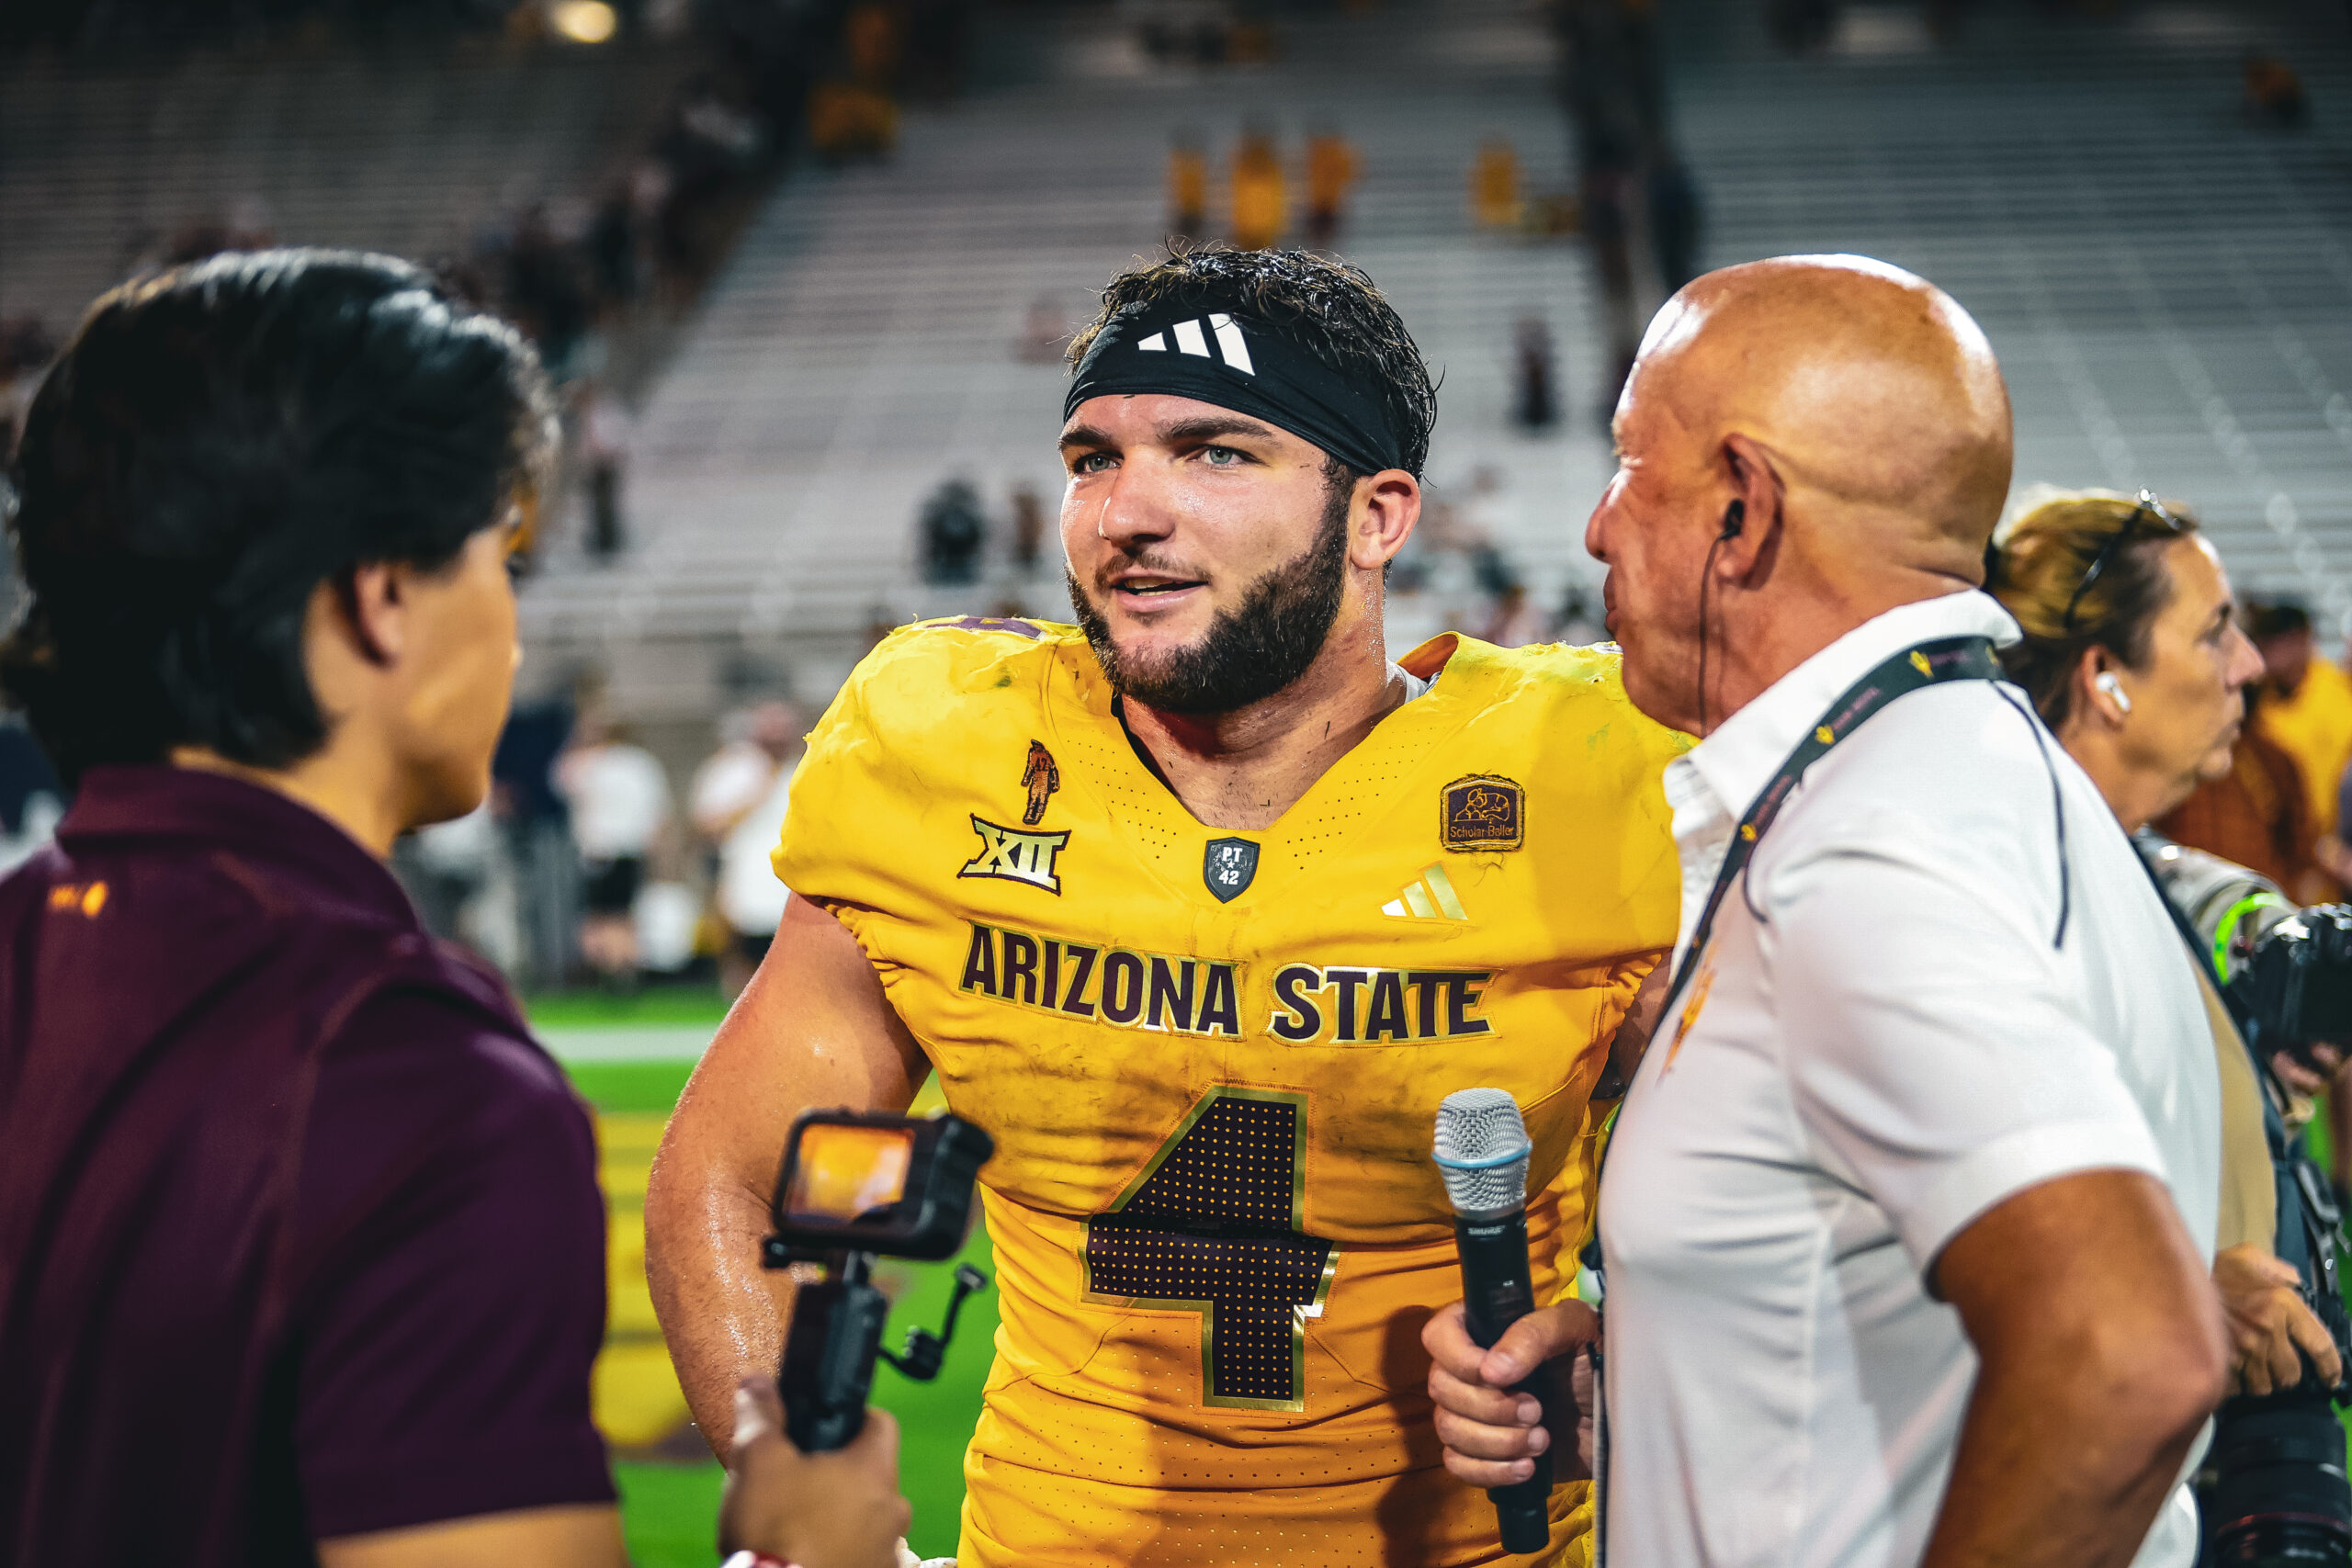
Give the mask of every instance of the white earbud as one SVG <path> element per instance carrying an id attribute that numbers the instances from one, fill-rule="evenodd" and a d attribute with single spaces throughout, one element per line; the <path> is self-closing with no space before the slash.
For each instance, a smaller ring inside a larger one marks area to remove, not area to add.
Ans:
<path id="1" fill-rule="evenodd" d="M 2120 677 L 2111 671 L 2095 677 L 2094 685 L 2115 702 L 2121 712 L 2127 715 L 2132 710 L 2131 701 L 2120 686 Z"/>

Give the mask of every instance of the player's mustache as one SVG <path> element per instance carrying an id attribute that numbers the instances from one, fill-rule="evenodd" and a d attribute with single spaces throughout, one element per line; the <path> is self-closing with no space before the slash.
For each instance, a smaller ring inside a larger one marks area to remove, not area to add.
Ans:
<path id="1" fill-rule="evenodd" d="M 1161 558 L 1147 551 L 1140 553 L 1129 552 L 1095 571 L 1092 585 L 1098 594 L 1106 595 L 1114 591 L 1115 578 L 1123 572 L 1143 571 L 1187 581 L 1209 581 L 1211 573 L 1187 563 Z"/>

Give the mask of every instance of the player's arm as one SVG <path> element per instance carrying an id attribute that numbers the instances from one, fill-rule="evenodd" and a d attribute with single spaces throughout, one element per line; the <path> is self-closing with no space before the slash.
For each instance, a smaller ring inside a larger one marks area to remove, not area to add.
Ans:
<path id="1" fill-rule="evenodd" d="M 646 1202 L 647 1265 L 653 1303 L 689 1403 L 706 1438 L 723 1460 L 729 1452 L 737 1385 L 746 1378 L 774 1376 L 793 1290 L 787 1274 L 760 1268 L 760 1244 L 768 1228 L 768 1206 L 787 1129 L 800 1111 L 816 1107 L 901 1111 L 929 1070 L 922 1051 L 891 1008 L 877 975 L 849 931 L 825 909 L 796 895 L 790 898 L 766 958 L 728 1016 L 687 1085 L 650 1172 Z"/>
<path id="2" fill-rule="evenodd" d="M 1611 1061 L 1621 1085 L 1630 1086 L 1659 1023 L 1671 977 L 1670 953 L 1662 954 L 1644 978 L 1625 1015 L 1613 1034 L 1610 1050 Z"/>

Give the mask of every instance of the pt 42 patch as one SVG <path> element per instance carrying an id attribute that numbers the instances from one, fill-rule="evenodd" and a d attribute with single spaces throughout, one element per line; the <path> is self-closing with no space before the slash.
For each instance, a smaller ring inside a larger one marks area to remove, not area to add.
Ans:
<path id="1" fill-rule="evenodd" d="M 1442 845 L 1447 852 L 1488 852 L 1521 849 L 1524 840 L 1525 791 L 1517 782 L 1496 775 L 1466 775 L 1444 786 L 1441 798 Z"/>
<path id="2" fill-rule="evenodd" d="M 1070 831 L 1026 832 L 1001 827 L 972 815 L 969 822 L 981 840 L 982 851 L 958 871 L 958 877 L 1006 879 L 1026 884 L 1057 895 L 1061 890 L 1056 866 L 1057 857 L 1070 838 Z"/>
<path id="3" fill-rule="evenodd" d="M 1205 887 L 1222 902 L 1229 902 L 1250 886 L 1259 862 L 1260 846 L 1256 841 L 1232 837 L 1212 840 L 1205 846 L 1203 874 Z"/>

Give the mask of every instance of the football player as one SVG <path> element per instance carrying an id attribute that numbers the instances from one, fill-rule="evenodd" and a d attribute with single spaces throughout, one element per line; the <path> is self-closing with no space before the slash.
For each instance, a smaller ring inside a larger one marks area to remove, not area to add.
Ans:
<path id="1" fill-rule="evenodd" d="M 1535 1147 L 1528 1225 L 1543 1299 L 1568 1291 L 1592 1189 L 1589 1100 L 1639 984 L 1675 934 L 1679 885 L 1659 775 L 1682 741 L 1628 705 L 1613 649 L 1496 648 L 1448 634 L 1391 663 L 1383 639 L 1384 570 L 1414 530 L 1435 398 L 1428 371 L 1398 316 L 1363 274 L 1307 254 L 1203 251 L 1124 273 L 1078 340 L 1059 444 L 1069 478 L 1060 518 L 1076 626 L 974 617 L 903 627 L 865 659 L 810 738 L 775 866 L 793 896 L 772 953 L 701 1063 L 670 1128 L 648 1198 L 649 1263 L 664 1330 L 706 1434 L 722 1435 L 737 1381 L 775 1371 L 790 1285 L 757 1264 L 785 1130 L 808 1107 L 901 1110 L 934 1069 L 951 1107 L 997 1140 L 981 1179 L 1002 1300 L 997 1358 L 966 1464 L 963 1564 L 1490 1563 L 1501 1558 L 1492 1506 L 1439 1468 L 1420 1327 L 1461 1292 L 1450 1213 L 1429 1153 L 1438 1102 L 1455 1089 L 1495 1085 L 1520 1099 Z M 1582 1486 L 1555 1492 L 1550 1561 L 1582 1560 Z"/>

